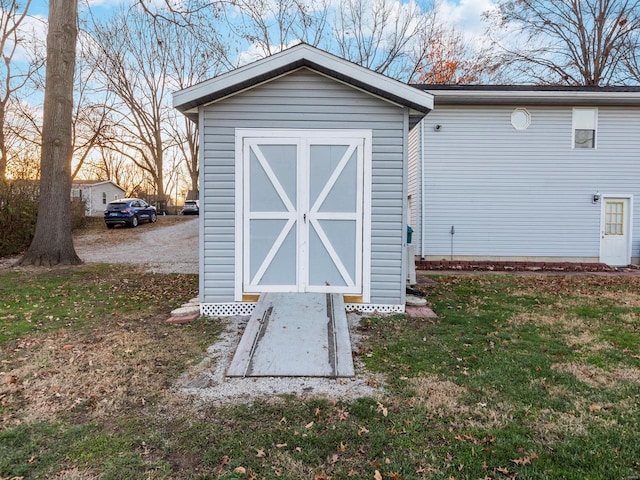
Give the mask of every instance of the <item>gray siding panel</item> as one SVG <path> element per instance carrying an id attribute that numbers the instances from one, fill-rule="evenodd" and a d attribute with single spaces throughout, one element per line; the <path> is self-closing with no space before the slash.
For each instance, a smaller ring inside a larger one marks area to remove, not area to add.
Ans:
<path id="1" fill-rule="evenodd" d="M 404 180 L 404 122 L 407 110 L 305 69 L 301 69 L 286 76 L 206 107 L 201 115 L 201 128 L 203 140 L 201 151 L 202 208 L 206 226 L 203 230 L 203 248 L 202 273 L 206 278 L 202 284 L 201 299 L 205 302 L 231 302 L 234 298 L 235 239 L 230 239 L 229 232 L 235 226 L 235 128 L 330 129 L 371 129 L 373 133 L 372 158 L 372 202 L 371 303 L 400 304 L 403 298 L 402 265 L 403 231 L 402 227 L 403 197 L 407 195 Z"/>
<path id="2" fill-rule="evenodd" d="M 634 195 L 634 205 L 632 257 L 640 256 L 640 148 L 637 140 L 640 134 L 640 108 L 602 107 L 598 108 L 597 149 L 572 149 L 572 107 L 530 107 L 531 125 L 526 131 L 517 131 L 511 126 L 510 117 L 514 107 L 444 107 L 434 110 L 424 121 L 425 167 L 425 249 L 420 255 L 448 258 L 451 253 L 451 225 L 455 226 L 452 254 L 462 256 L 493 257 L 554 257 L 599 258 L 600 224 L 601 205 L 590 202 L 594 193 Z M 441 123 L 441 131 L 435 132 L 432 127 Z"/>

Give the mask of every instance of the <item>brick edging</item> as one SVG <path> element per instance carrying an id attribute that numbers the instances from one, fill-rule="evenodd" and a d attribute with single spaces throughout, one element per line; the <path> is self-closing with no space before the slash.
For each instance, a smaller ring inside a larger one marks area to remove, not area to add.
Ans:
<path id="1" fill-rule="evenodd" d="M 639 265 L 630 265 L 627 267 L 613 267 L 600 263 L 549 262 L 505 261 L 466 261 L 432 260 L 416 260 L 416 269 L 421 270 L 449 270 L 472 271 L 530 271 L 534 272 L 538 271 L 543 272 L 555 271 L 566 272 L 620 272 L 640 269 Z"/>

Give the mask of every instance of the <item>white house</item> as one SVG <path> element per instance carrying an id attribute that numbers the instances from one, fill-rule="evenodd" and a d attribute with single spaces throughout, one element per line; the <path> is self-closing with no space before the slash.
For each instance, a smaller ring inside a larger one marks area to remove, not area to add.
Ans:
<path id="1" fill-rule="evenodd" d="M 411 134 L 409 193 L 409 214 L 418 258 L 429 260 L 475 260 L 600 262 L 615 266 L 640 263 L 640 209 L 637 204 L 640 193 L 640 87 L 591 88 L 587 87 L 531 87 L 515 86 L 437 87 L 425 85 L 417 87 L 435 96 L 435 108 Z"/>
<path id="2" fill-rule="evenodd" d="M 95 215 L 102 215 L 108 202 L 125 197 L 125 190 L 114 182 L 109 180 L 108 181 L 90 180 L 73 180 L 71 194 L 72 198 L 78 198 L 84 200 L 86 205 L 86 215 L 90 216 Z"/>
<path id="3" fill-rule="evenodd" d="M 264 292 L 322 292 L 343 294 L 348 308 L 364 311 L 404 311 L 405 304 L 408 138 L 409 129 L 434 107 L 432 95 L 303 44 L 173 94 L 175 107 L 200 125 L 200 298 L 203 315 L 250 314 L 258 297 Z"/>

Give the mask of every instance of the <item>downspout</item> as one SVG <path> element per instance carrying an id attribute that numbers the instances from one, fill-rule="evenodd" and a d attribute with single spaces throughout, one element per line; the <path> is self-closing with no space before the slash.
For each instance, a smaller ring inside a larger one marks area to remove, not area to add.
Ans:
<path id="1" fill-rule="evenodd" d="M 425 189 L 425 172 L 424 163 L 425 165 L 424 157 L 425 153 L 424 122 L 424 118 L 420 124 L 420 162 L 419 164 L 421 177 L 420 184 L 420 189 L 421 211 L 420 213 L 421 229 L 420 237 L 421 241 L 421 246 L 420 255 L 421 259 L 425 259 L 425 211 L 426 203 L 425 196 L 426 198 Z"/>

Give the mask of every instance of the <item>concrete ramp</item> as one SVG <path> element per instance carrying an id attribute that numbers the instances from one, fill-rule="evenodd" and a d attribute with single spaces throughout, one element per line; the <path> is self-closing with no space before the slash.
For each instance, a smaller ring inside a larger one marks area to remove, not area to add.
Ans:
<path id="1" fill-rule="evenodd" d="M 270 293 L 262 295 L 240 341 L 226 376 L 233 377 L 296 376 L 307 377 L 354 377 L 354 371 L 347 320 L 342 295 L 317 293 Z"/>

